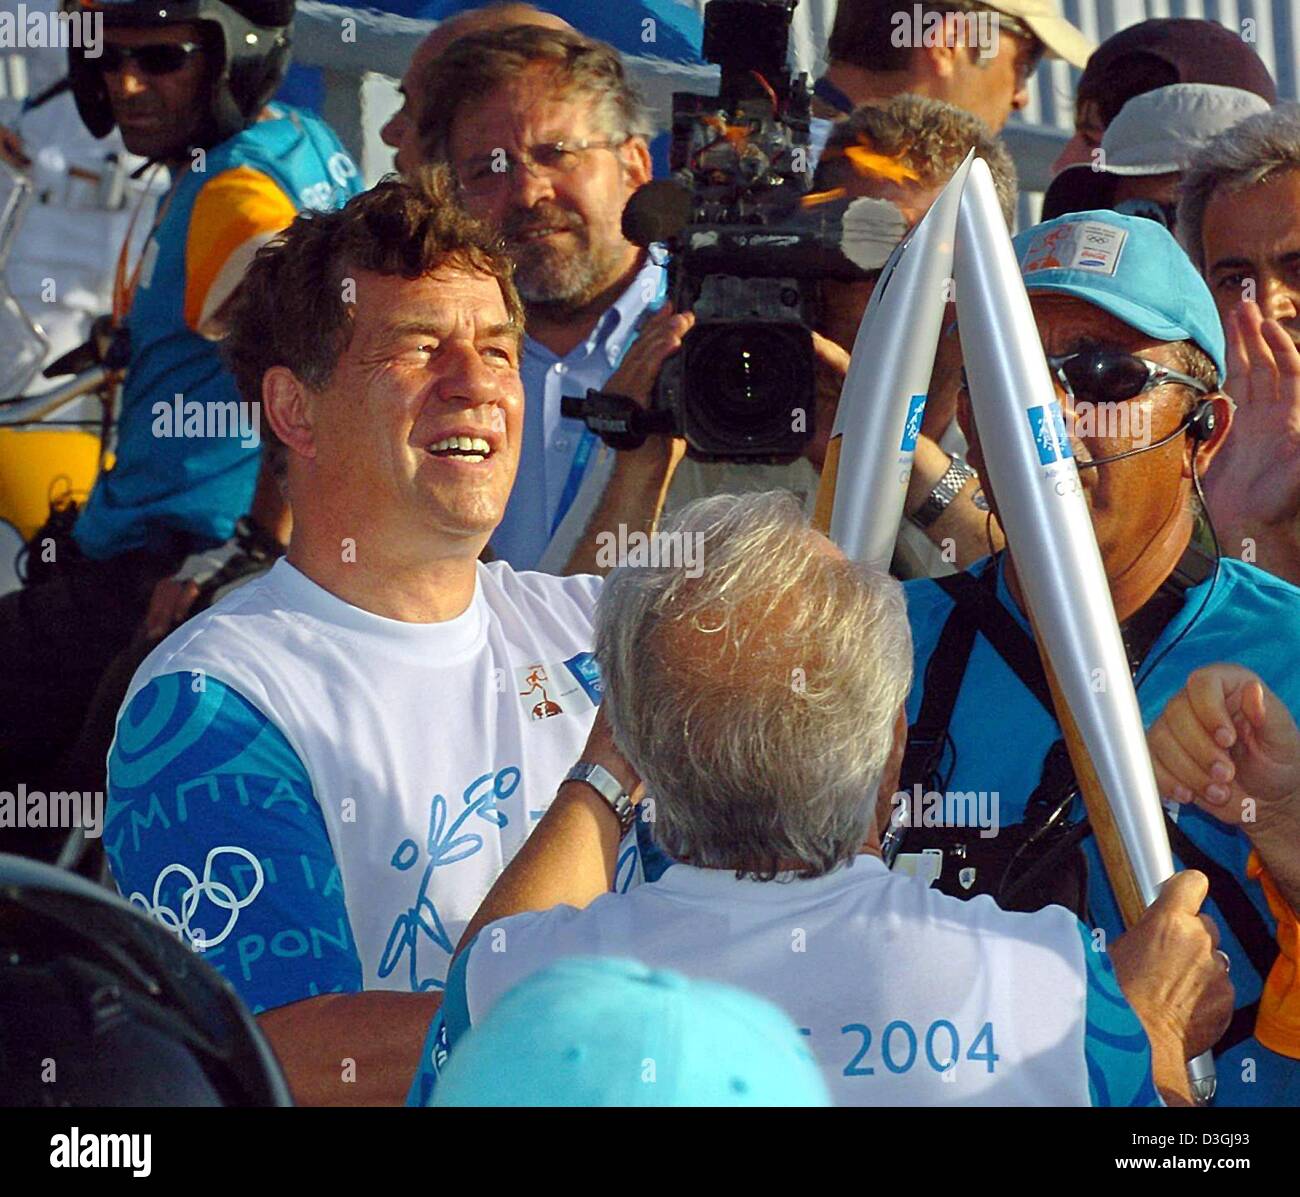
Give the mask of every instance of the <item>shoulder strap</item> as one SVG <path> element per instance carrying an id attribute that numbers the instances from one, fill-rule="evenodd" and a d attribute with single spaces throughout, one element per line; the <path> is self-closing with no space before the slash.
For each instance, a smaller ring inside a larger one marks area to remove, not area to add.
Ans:
<path id="1" fill-rule="evenodd" d="M 1165 821 L 1171 847 L 1184 864 L 1205 874 L 1210 881 L 1210 894 L 1261 980 L 1268 976 L 1278 953 L 1278 947 L 1262 916 L 1231 872 L 1204 852 L 1166 812 Z"/>
<path id="2" fill-rule="evenodd" d="M 942 735 L 949 723 L 977 631 L 969 605 L 962 597 L 978 583 L 966 573 L 959 574 L 935 580 L 953 600 L 954 605 L 927 665 L 922 703 L 915 726 L 935 735 Z"/>
<path id="3" fill-rule="evenodd" d="M 945 647 L 944 639 L 959 611 L 965 611 L 964 652 L 950 666 L 935 671 L 943 693 L 930 704 L 931 669 L 926 671 L 926 691 L 915 730 L 924 730 L 932 745 L 946 743 L 948 723 L 963 679 L 973 641 L 972 629 L 980 631 L 1054 719 L 1055 713 L 1037 649 L 1028 634 L 1003 607 L 987 583 L 996 567 L 992 562 L 978 581 L 966 573 L 936 580 L 954 599 L 955 607 L 931 659 L 931 666 Z M 1209 878 L 1211 896 L 1262 982 L 1267 976 L 1277 956 L 1278 947 L 1262 916 L 1248 897 L 1239 879 L 1200 849 L 1166 814 L 1166 823 L 1172 850 L 1186 866 L 1198 869 Z M 1181 594 L 1208 576 L 1201 560 L 1189 562 L 1186 557 L 1168 583 Z M 1253 1033 L 1254 1017 L 1246 1017 L 1244 1007 L 1215 1050 L 1222 1052 Z M 1164 623 L 1152 635 L 1149 624 L 1144 634 L 1143 653 L 1157 638 Z M 932 720 L 942 711 L 943 723 L 938 728 Z M 1067 757 L 1068 782 L 1074 783 Z M 908 754 L 913 750 L 909 735 Z"/>
<path id="4" fill-rule="evenodd" d="M 964 588 L 958 602 L 967 602 L 978 629 L 1054 720 L 1055 712 L 1037 648 L 1029 635 L 997 598 L 992 586 L 996 568 L 995 563 L 991 563 L 978 583 L 963 574 L 972 585 Z"/>
<path id="5" fill-rule="evenodd" d="M 906 792 L 919 782 L 925 789 L 943 788 L 936 784 L 940 762 L 948 740 L 948 729 L 977 632 L 969 604 L 961 598 L 977 581 L 964 571 L 934 580 L 955 602 L 928 661 L 922 684 L 922 699 L 917 718 L 909 727 L 907 744 L 900 772 L 899 787 Z"/>
<path id="6" fill-rule="evenodd" d="M 949 591 L 957 602 L 969 600 L 980 631 L 1054 720 L 1055 712 L 1037 648 L 1029 635 L 997 598 L 990 586 L 964 586 L 958 591 Z M 1190 546 L 1157 593 L 1125 627 L 1125 648 L 1135 672 L 1164 629 L 1182 608 L 1186 591 L 1204 581 L 1212 572 L 1212 563 L 1194 546 Z M 959 575 L 967 582 L 972 582 L 968 575 Z M 997 568 L 990 562 L 989 571 Z M 941 584 L 951 579 L 939 579 Z"/>

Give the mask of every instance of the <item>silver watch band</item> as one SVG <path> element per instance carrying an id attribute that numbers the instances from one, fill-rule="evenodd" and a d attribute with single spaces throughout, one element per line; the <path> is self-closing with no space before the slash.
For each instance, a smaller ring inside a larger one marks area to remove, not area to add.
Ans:
<path id="1" fill-rule="evenodd" d="M 979 476 L 959 457 L 953 456 L 947 469 L 938 481 L 924 502 L 910 518 L 914 525 L 921 529 L 927 529 L 945 511 L 962 491 L 970 480 Z"/>
<path id="2" fill-rule="evenodd" d="M 600 764 L 588 762 L 579 762 L 573 766 L 565 777 L 565 781 L 578 781 L 586 783 L 608 804 L 619 821 L 621 831 L 625 834 L 634 821 L 636 812 L 629 795 L 617 778 Z"/>

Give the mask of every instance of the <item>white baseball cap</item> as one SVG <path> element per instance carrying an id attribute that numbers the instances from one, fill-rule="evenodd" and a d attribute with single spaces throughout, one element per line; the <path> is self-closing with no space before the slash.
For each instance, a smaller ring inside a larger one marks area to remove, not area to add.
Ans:
<path id="1" fill-rule="evenodd" d="M 1106 129 L 1097 162 L 1077 164 L 1066 168 L 1053 180 L 1043 199 L 1043 220 L 1073 212 L 1112 207 L 1117 177 L 1158 175 L 1185 171 L 1193 158 L 1213 137 L 1248 117 L 1271 109 L 1266 99 L 1243 89 L 1209 84 L 1179 83 L 1145 93 L 1129 100 Z"/>
<path id="2" fill-rule="evenodd" d="M 1096 44 L 1064 17 L 1056 0 L 981 0 L 985 7 L 1017 19 L 1027 26 L 1044 45 L 1048 56 L 1059 58 L 1081 69 L 1085 66 L 1089 57 L 1096 48 Z"/>

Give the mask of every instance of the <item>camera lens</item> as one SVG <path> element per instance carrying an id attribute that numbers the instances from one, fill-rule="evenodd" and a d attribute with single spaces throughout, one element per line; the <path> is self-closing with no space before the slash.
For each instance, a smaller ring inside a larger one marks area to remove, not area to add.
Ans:
<path id="1" fill-rule="evenodd" d="M 792 350 L 786 330 L 758 325 L 740 325 L 720 330 L 696 348 L 694 356 L 701 366 L 699 404 L 701 417 L 708 411 L 707 423 L 741 442 L 769 438 L 775 429 L 789 433 L 791 408 L 798 402 L 797 370 L 803 356 Z"/>

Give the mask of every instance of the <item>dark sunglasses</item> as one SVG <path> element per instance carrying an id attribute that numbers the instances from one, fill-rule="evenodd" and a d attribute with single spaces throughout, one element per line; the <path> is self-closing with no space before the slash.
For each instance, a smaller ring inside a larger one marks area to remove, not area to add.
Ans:
<path id="1" fill-rule="evenodd" d="M 1028 26 L 1018 19 L 999 12 L 999 32 L 1009 33 L 1021 40 L 1022 47 L 1016 61 L 1017 85 L 1024 85 L 1036 72 L 1046 53 L 1046 46 Z"/>
<path id="2" fill-rule="evenodd" d="M 90 60 L 101 72 L 110 73 L 121 72 L 129 61 L 147 76 L 161 76 L 179 71 L 193 55 L 202 51 L 202 44 L 183 42 L 179 43 L 158 43 L 131 47 L 111 44 L 105 44 L 98 59 Z"/>
<path id="3" fill-rule="evenodd" d="M 1211 388 L 1195 378 L 1138 356 L 1105 350 L 1089 350 L 1066 355 L 1047 355 L 1047 361 L 1053 373 L 1070 395 L 1096 402 L 1122 402 L 1168 383 L 1176 383 L 1192 387 L 1198 394 L 1209 394 Z M 963 389 L 969 390 L 966 371 L 963 366 L 961 376 Z"/>

